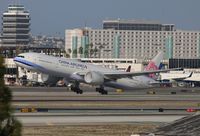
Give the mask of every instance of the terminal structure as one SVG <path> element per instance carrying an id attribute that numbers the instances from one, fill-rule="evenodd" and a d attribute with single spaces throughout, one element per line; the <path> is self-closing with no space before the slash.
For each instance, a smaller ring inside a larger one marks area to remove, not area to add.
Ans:
<path id="1" fill-rule="evenodd" d="M 9 47 L 24 46 L 28 45 L 30 38 L 30 33 L 29 35 L 30 29 L 30 17 L 29 12 L 25 10 L 24 6 L 20 5 L 9 5 L 8 9 L 7 11 L 3 13 L 3 17 L 2 18 L 3 21 L 2 26 L 3 24 L 2 33 L 2 40 L 3 46 Z"/>
<path id="2" fill-rule="evenodd" d="M 168 59 L 176 58 L 189 59 L 196 59 L 200 58 L 200 32 L 196 31 L 176 30 L 173 24 L 169 25 L 165 24 L 160 24 L 156 22 L 142 21 L 131 21 L 107 20 L 103 22 L 103 29 L 82 28 L 74 29 L 67 29 L 65 32 L 65 48 L 67 52 L 69 48 L 72 50 L 71 55 L 73 57 L 88 57 L 81 54 L 87 54 L 87 52 L 80 51 L 80 49 L 84 51 L 85 49 L 90 48 L 94 49 L 90 57 L 97 58 L 128 58 L 145 59 L 149 59 L 156 55 L 159 50 L 163 50 L 166 54 L 165 58 Z"/>
<path id="3" fill-rule="evenodd" d="M 122 30 L 131 30 L 148 31 L 174 31 L 175 29 L 175 28 L 174 24 L 161 24 L 160 22 L 156 21 L 152 21 L 136 20 L 123 20 L 120 19 L 116 20 L 104 20 L 103 23 L 103 29 L 107 29 Z"/>

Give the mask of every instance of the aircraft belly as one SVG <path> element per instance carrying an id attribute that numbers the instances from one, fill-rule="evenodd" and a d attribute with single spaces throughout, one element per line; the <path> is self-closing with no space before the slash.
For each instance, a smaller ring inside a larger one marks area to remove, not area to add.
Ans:
<path id="1" fill-rule="evenodd" d="M 114 81 L 106 82 L 105 85 L 110 87 L 122 89 L 141 89 L 150 87 L 149 84 L 145 84 L 144 82 L 142 83 L 141 81 L 128 78 L 124 78 L 120 79 L 116 80 L 118 81 Z"/>
<path id="2" fill-rule="evenodd" d="M 46 69 L 40 69 L 39 71 L 43 73 L 57 77 L 67 77 L 70 75 L 68 75 L 63 71 L 59 69 L 58 68 L 58 67 L 55 68 L 51 66 L 45 66 Z"/>

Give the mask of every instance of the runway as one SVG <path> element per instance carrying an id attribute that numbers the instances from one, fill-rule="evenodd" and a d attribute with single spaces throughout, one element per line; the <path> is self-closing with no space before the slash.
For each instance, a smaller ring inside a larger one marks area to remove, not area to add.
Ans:
<path id="1" fill-rule="evenodd" d="M 89 124 L 96 123 L 94 124 L 105 123 L 127 123 L 146 122 L 170 122 L 181 118 L 185 116 L 177 115 L 152 115 L 130 116 L 58 116 L 54 115 L 56 116 L 17 116 L 17 120 L 18 119 L 26 126 L 35 126 L 54 125 L 73 125 L 77 124 L 79 125 Z"/>
<path id="2" fill-rule="evenodd" d="M 79 95 L 75 93 L 68 90 L 68 88 L 64 87 L 10 87 L 13 91 L 14 101 L 141 101 L 148 101 L 152 100 L 157 101 L 155 100 L 164 101 L 174 101 L 172 100 L 181 101 L 199 101 L 200 99 L 200 88 L 158 88 L 154 89 L 138 90 L 128 90 L 124 92 L 116 92 L 115 90 L 111 89 L 109 90 L 109 94 L 107 95 L 102 95 L 97 92 L 96 92 L 94 87 L 84 87 L 86 86 L 82 87 L 85 91 L 83 94 Z M 149 92 L 155 91 L 155 94 L 149 94 Z"/>
<path id="3" fill-rule="evenodd" d="M 35 96 L 33 93 L 30 93 L 28 97 L 28 95 L 20 96 L 14 96 L 13 101 L 199 101 L 200 99 L 200 95 L 161 95 L 122 95 L 113 95 L 103 96 L 99 95 L 97 97 L 95 93 L 95 95 L 86 95 L 88 94 L 83 95 L 79 95 L 75 94 L 71 95 L 61 95 L 63 96 L 48 94 L 43 95 L 39 93 L 38 92 Z"/>
<path id="4" fill-rule="evenodd" d="M 13 107 L 17 110 L 15 116 L 20 120 L 26 125 L 46 125 L 51 124 L 56 125 L 63 124 L 65 125 L 81 123 L 105 123 L 109 122 L 114 123 L 121 123 L 144 122 L 169 122 L 194 113 L 200 110 L 200 93 L 199 88 L 194 88 L 190 89 L 186 88 L 159 88 L 151 90 L 139 90 L 127 91 L 119 93 L 115 92 L 115 90 L 110 90 L 108 95 L 101 95 L 94 91 L 94 88 L 88 87 L 84 87 L 88 90 L 82 95 L 78 95 L 73 92 L 70 92 L 67 88 L 55 87 L 51 88 L 43 87 L 11 87 L 14 97 L 12 103 Z M 186 110 L 189 108 L 195 109 L 195 111 L 189 112 Z M 155 94 L 149 94 L 148 91 L 155 91 Z M 22 109 L 25 109 L 24 111 L 22 114 Z M 29 111 L 27 109 L 35 109 Z M 177 93 L 170 93 L 175 92 Z"/>

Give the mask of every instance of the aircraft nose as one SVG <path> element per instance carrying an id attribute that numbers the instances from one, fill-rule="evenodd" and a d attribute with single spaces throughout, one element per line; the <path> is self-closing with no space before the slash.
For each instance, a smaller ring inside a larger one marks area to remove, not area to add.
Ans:
<path id="1" fill-rule="evenodd" d="M 17 61 L 17 57 L 14 57 L 13 61 L 16 62 Z"/>
<path id="2" fill-rule="evenodd" d="M 17 55 L 17 57 L 14 57 L 13 61 L 17 64 L 19 61 L 20 63 L 21 57 L 20 59 Z"/>

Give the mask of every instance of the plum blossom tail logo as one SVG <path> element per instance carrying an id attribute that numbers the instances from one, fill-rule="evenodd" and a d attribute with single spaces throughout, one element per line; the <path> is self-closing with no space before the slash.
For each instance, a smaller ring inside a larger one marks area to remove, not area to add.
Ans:
<path id="1" fill-rule="evenodd" d="M 156 66 L 155 62 L 151 61 L 150 61 L 148 65 L 145 69 L 145 71 L 150 71 L 157 70 L 160 69 Z M 149 74 L 149 77 L 155 79 L 157 78 L 155 74 Z"/>

